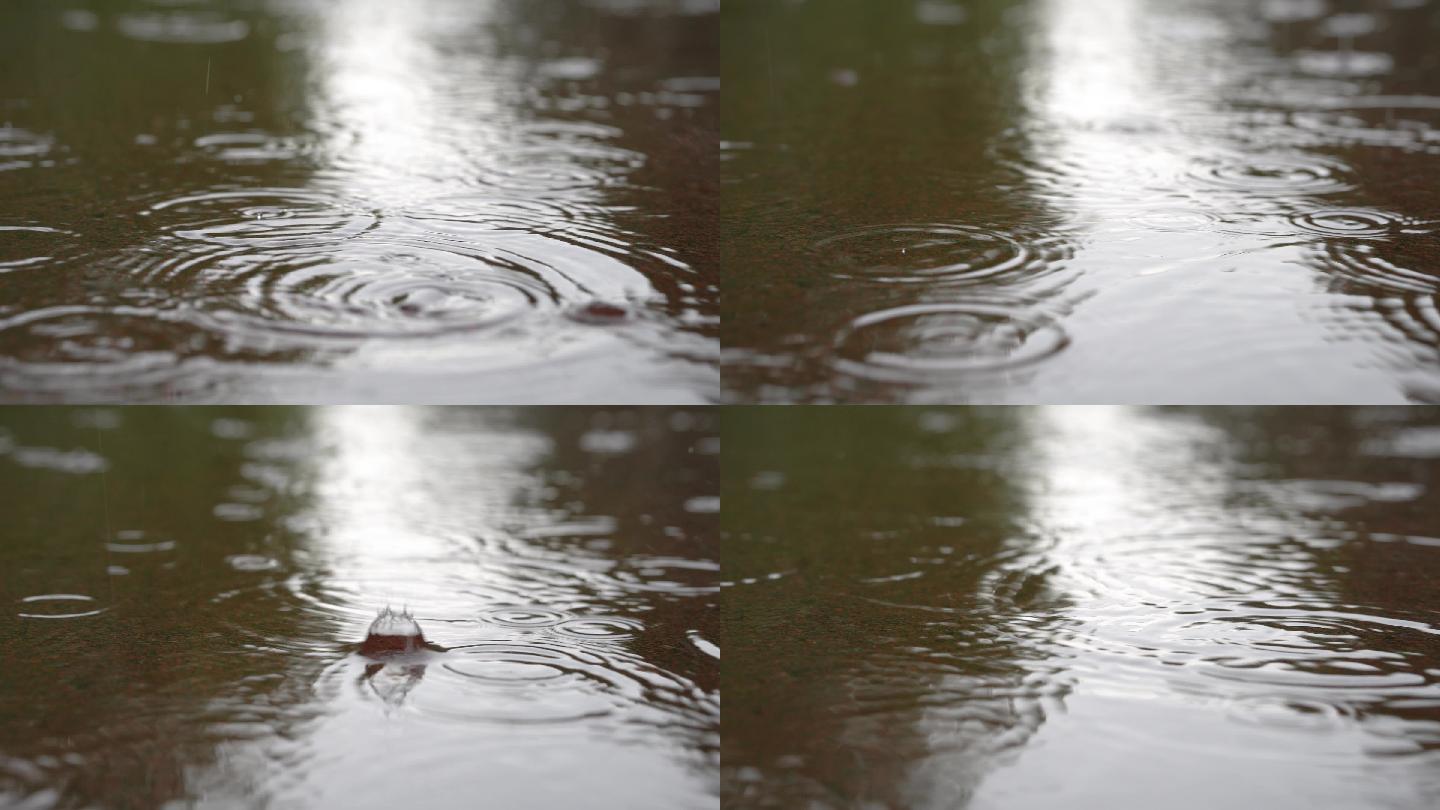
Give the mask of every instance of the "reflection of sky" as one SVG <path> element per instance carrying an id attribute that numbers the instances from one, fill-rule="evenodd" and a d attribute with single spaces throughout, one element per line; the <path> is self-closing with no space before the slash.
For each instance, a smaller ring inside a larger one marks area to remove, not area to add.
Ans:
<path id="1" fill-rule="evenodd" d="M 422 408 L 351 406 L 316 410 L 317 442 L 324 449 L 315 484 L 317 541 L 326 565 L 352 578 L 393 582 L 401 590 L 407 569 L 414 568 L 422 584 L 467 562 L 463 543 L 504 524 L 527 471 L 550 446 L 544 438 L 503 424 L 503 412 L 469 411 L 475 423 L 461 436 L 447 430 L 449 440 L 437 449 L 431 411 Z M 393 595 L 374 593 L 373 598 L 416 599 L 425 594 L 425 586 L 419 583 Z M 424 616 L 424 603 L 410 606 Z M 498 424 L 484 424 L 493 417 Z"/>
<path id="2" fill-rule="evenodd" d="M 1043 158 L 1058 168 L 1074 171 L 1082 184 L 1073 189 L 1075 213 L 1090 222 L 1105 217 L 1085 195 L 1092 190 L 1083 185 L 1084 177 L 1112 171 L 1130 173 L 1134 177 L 1180 177 L 1200 145 L 1171 142 L 1167 137 L 1158 149 L 1151 138 L 1143 141 L 1132 136 L 1139 131 L 1153 136 L 1179 109 L 1158 82 L 1153 35 L 1145 27 L 1155 25 L 1142 0 L 1103 0 L 1080 4 L 1060 0 L 1050 0 L 1044 4 L 1044 43 L 1048 61 L 1036 77 L 1034 112 L 1054 138 L 1045 145 L 1054 150 Z M 1144 203 L 1145 189 L 1132 185 L 1115 189 L 1132 203 Z"/>
<path id="3" fill-rule="evenodd" d="M 1075 256 L 1066 264 L 1078 275 L 1066 298 L 1083 302 L 1063 323 L 1074 344 L 1046 363 L 1046 380 L 1069 401 L 1221 403 L 1331 401 L 1299 369 L 1346 368 L 1350 390 L 1380 397 L 1393 388 L 1392 376 L 1370 360 L 1364 342 L 1332 343 L 1314 313 L 1315 277 L 1293 268 L 1304 261 L 1302 238 L 1277 239 L 1268 232 L 1286 233 L 1288 213 L 1324 202 L 1300 189 L 1287 195 L 1267 194 L 1258 172 L 1259 193 L 1209 184 L 1205 174 L 1262 168 L 1269 154 L 1303 168 L 1312 156 L 1293 157 L 1277 143 L 1257 152 L 1237 140 L 1250 130 L 1228 96 L 1258 72 L 1244 23 L 1215 6 L 1146 3 L 1142 0 L 1046 1 L 1039 5 L 1037 34 L 1047 55 L 1027 78 L 1030 101 L 1024 169 L 1045 203 L 1061 211 L 1077 230 Z M 1242 344 L 1250 350 L 1243 363 L 1215 361 Z M 1123 341 L 1119 334 L 1146 334 L 1145 341 Z"/>
<path id="4" fill-rule="evenodd" d="M 424 1 L 399 4 L 380 2 L 341 2 L 319 17 L 322 43 L 318 80 L 332 120 L 328 125 L 332 154 L 344 155 L 349 163 L 346 183 L 369 186 L 368 191 L 379 192 L 389 171 L 409 165 L 434 167 L 447 156 L 436 142 L 438 102 L 433 96 L 434 65 L 427 70 L 423 27 L 429 18 Z"/>
<path id="5" fill-rule="evenodd" d="M 1054 64 L 1044 75 L 1043 108 L 1048 115 L 1080 124 L 1101 125 L 1115 122 L 1124 116 L 1153 111 L 1146 104 L 1154 102 L 1153 92 L 1146 88 L 1149 78 L 1145 71 L 1137 31 L 1137 5 L 1130 0 L 1104 0 L 1095 3 L 1081 4 L 1053 0 L 1044 5 L 1047 23 L 1046 45 Z"/>
<path id="6" fill-rule="evenodd" d="M 1405 785 L 1420 787 L 1423 762 L 1369 758 L 1398 727 L 1342 719 L 1386 695 L 1345 680 L 1345 665 L 1373 654 L 1313 645 L 1305 621 L 1359 621 L 1359 609 L 1338 605 L 1315 552 L 1330 547 L 1324 522 L 1302 514 L 1285 514 L 1293 501 L 1239 503 L 1236 491 L 1270 491 L 1272 482 L 1250 487 L 1228 436 L 1190 418 L 1121 407 L 1044 409 L 1036 414 L 1032 508 L 1047 536 L 1047 551 L 1030 565 L 1055 566 L 1048 585 L 1058 590 L 1071 629 L 1051 640 L 1073 686 L 1062 712 L 1052 713 L 1013 763 L 986 777 L 974 807 L 1040 808 L 1084 798 L 1085 806 L 1159 806 L 1183 808 L 1290 805 L 1299 798 L 1314 807 L 1360 807 L 1380 795 L 1406 795 Z M 1265 667 L 1223 670 L 1224 661 L 1273 660 Z M 1319 667 L 1329 654 L 1339 663 L 1332 670 Z M 1314 482 L 1281 482 L 1290 491 Z"/>
<path id="7" fill-rule="evenodd" d="M 1145 520 L 1176 529 L 1190 516 L 1175 509 L 1180 506 L 1194 507 L 1202 524 L 1223 513 L 1227 459 L 1210 453 L 1222 445 L 1220 436 L 1197 425 L 1188 425 L 1180 420 L 1156 423 L 1141 409 L 1119 406 L 1056 407 L 1037 411 L 1036 433 L 1041 443 L 1039 454 L 1040 494 L 1031 507 L 1051 525 L 1065 529 L 1066 535 L 1096 536 Z"/>
<path id="8" fill-rule="evenodd" d="M 326 139 L 324 150 L 331 159 L 344 162 L 339 178 L 357 198 L 385 198 L 391 205 L 402 202 L 414 183 L 423 178 L 437 184 L 452 179 L 463 166 L 459 150 L 462 142 L 482 143 L 495 136 L 489 129 L 505 124 L 504 113 L 486 93 L 504 69 L 496 62 L 486 72 L 466 71 L 471 85 L 464 110 L 456 110 L 455 100 L 444 98 L 441 81 L 455 71 L 457 55 L 443 58 L 432 37 L 447 24 L 461 25 L 472 32 L 472 48 L 484 42 L 479 29 L 494 4 L 475 3 L 464 6 L 465 15 L 456 15 L 453 4 L 444 13 L 428 0 L 397 4 L 374 0 L 354 0 L 330 4 L 317 16 L 316 77 L 321 105 L 318 124 Z"/>

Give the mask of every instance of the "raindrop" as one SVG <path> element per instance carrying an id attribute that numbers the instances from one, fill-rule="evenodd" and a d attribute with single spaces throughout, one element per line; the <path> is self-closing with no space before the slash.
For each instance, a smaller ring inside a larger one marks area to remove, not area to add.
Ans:
<path id="1" fill-rule="evenodd" d="M 54 263 L 57 259 L 66 255 L 74 249 L 75 233 L 49 227 L 26 225 L 0 226 L 0 261 L 0 273 Z"/>

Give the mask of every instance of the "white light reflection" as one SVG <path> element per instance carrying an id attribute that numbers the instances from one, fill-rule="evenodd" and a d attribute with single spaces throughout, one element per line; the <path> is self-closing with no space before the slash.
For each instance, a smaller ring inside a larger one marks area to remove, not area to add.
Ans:
<path id="1" fill-rule="evenodd" d="M 447 57 L 432 40 L 448 27 L 475 32 L 468 47 L 477 48 L 485 41 L 478 33 L 493 9 L 493 3 L 479 2 L 460 6 L 421 0 L 397 4 L 378 0 L 347 0 L 326 5 L 315 19 L 318 30 L 319 123 L 335 177 L 359 200 L 383 199 L 392 206 L 433 191 L 466 171 L 465 150 L 495 141 L 498 129 L 513 122 L 496 96 L 493 81 L 503 72 L 497 63 L 489 72 L 469 71 L 457 77 L 457 68 L 464 64 L 460 56 Z M 458 110 L 441 82 L 469 79 L 463 110 Z"/>
<path id="2" fill-rule="evenodd" d="M 507 423 L 507 412 L 467 411 L 475 423 L 462 434 L 435 425 L 437 413 L 423 408 L 356 406 L 318 409 L 315 413 L 317 436 L 325 454 L 318 467 L 312 535 L 323 565 L 353 585 L 358 634 L 380 606 L 408 604 L 418 618 L 452 618 L 448 606 L 474 603 L 475 596 L 446 592 L 447 583 L 455 587 L 504 579 L 504 572 L 480 571 L 475 563 L 474 544 L 482 533 L 499 530 L 514 518 L 517 490 L 530 482 L 530 471 L 550 449 L 549 439 Z M 497 423 L 487 429 L 484 421 L 492 419 Z"/>
<path id="3" fill-rule="evenodd" d="M 1123 116 L 1148 112 L 1146 105 L 1148 74 L 1143 68 L 1137 25 L 1137 10 L 1135 0 L 1110 0 L 1081 4 L 1059 0 L 1051 0 L 1044 5 L 1047 23 L 1046 42 L 1052 63 L 1045 75 L 1047 83 L 1042 100 L 1049 115 L 1082 123 L 1112 123 Z"/>
<path id="4" fill-rule="evenodd" d="M 1156 422 L 1142 409 L 1118 406 L 1051 407 L 1037 412 L 1036 435 L 1039 443 L 1036 494 L 1029 503 L 1033 516 L 1056 535 L 1051 553 L 1060 566 L 1062 580 L 1068 573 L 1082 590 L 1096 586 L 1082 570 L 1092 565 L 1095 545 L 1134 533 L 1173 534 L 1216 529 L 1214 521 L 1230 512 L 1225 503 L 1233 462 L 1214 453 L 1224 448 L 1223 439 L 1213 428 L 1175 418 Z M 1145 583 L 1136 582 L 1136 600 L 1144 602 L 1146 593 L 1168 593 L 1184 600 L 1194 570 L 1206 565 L 1208 550 L 1156 543 L 1146 551 L 1152 555 L 1181 555 L 1183 565 L 1139 565 Z M 1172 582 L 1165 578 L 1177 568 L 1187 569 L 1184 580 Z M 1118 596 L 1106 585 L 1099 596 L 1108 600 Z M 1129 607 L 1149 608 L 1140 603 Z"/>
<path id="5" fill-rule="evenodd" d="M 1206 677 L 1207 661 L 1267 655 L 1306 653 L 1305 635 L 1279 627 L 1257 638 L 1267 612 L 1257 605 L 1280 604 L 1279 592 L 1299 601 L 1327 599 L 1327 586 L 1295 550 L 1299 538 L 1313 537 L 1322 548 L 1321 523 L 1234 497 L 1247 476 L 1226 433 L 1195 418 L 1122 407 L 1057 407 L 1036 411 L 1030 512 L 1048 539 L 1040 565 L 1055 569 L 1047 581 L 1066 608 L 1069 630 L 1043 642 L 1065 666 L 1069 689 L 1062 711 L 1052 711 L 1013 762 L 987 776 L 971 807 L 1037 808 L 1068 804 L 1191 808 L 1293 802 L 1302 784 L 1320 807 L 1363 806 L 1365 785 L 1344 768 L 1318 779 L 1315 762 L 1364 763 L 1370 735 L 1358 725 L 1328 724 L 1321 735 L 1305 720 L 1316 698 L 1294 685 L 1267 681 L 1261 668 L 1253 681 Z M 1262 623 L 1249 626 L 1247 612 L 1260 616 Z"/>
<path id="6" fill-rule="evenodd" d="M 1054 134 L 1052 161 L 1055 167 L 1069 169 L 1081 174 L 1114 171 L 1132 173 L 1136 177 L 1175 177 L 1185 169 L 1187 154 L 1184 150 L 1148 147 L 1133 135 L 1165 127 L 1168 117 L 1176 114 L 1168 95 L 1155 85 L 1160 67 L 1154 58 L 1154 40 L 1146 35 L 1146 4 L 1138 0 L 1098 0 L 1084 3 L 1050 0 L 1043 5 L 1045 51 L 1049 57 L 1039 77 L 1035 110 L 1045 131 Z M 1084 201 L 1087 189 L 1081 182 L 1075 188 L 1077 203 Z M 1142 190 L 1128 184 L 1123 191 L 1132 195 Z"/>
<path id="7" fill-rule="evenodd" d="M 519 29 L 525 17 L 497 19 L 505 7 L 495 2 L 345 0 L 314 8 L 316 105 L 314 116 L 324 160 L 315 182 L 334 188 L 346 202 L 382 214 L 374 232 L 361 235 L 345 252 L 387 264 L 398 278 L 406 274 L 416 248 L 428 249 L 433 272 L 446 268 L 457 278 L 486 277 L 488 261 L 537 277 L 542 287 L 532 307 L 600 299 L 613 302 L 658 300 L 652 280 L 619 255 L 628 249 L 628 237 L 606 222 L 607 171 L 643 156 L 609 145 L 618 130 L 561 117 L 547 118 L 532 102 L 541 89 L 526 57 L 501 53 L 500 29 L 521 40 L 537 33 Z M 557 350 L 553 344 L 520 353 L 512 342 L 463 340 L 420 348 L 376 341 L 355 352 L 361 363 L 401 367 L 412 358 L 436 365 L 526 366 Z M 604 336 L 595 330 L 578 330 L 563 338 L 577 346 Z M 606 171 L 590 164 L 611 163 Z"/>

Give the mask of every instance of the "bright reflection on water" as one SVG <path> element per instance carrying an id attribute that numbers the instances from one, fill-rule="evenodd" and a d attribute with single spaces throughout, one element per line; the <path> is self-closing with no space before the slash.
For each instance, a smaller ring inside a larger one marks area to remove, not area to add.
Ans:
<path id="1" fill-rule="evenodd" d="M 359 408 L 122 411 L 16 409 L 0 424 L 0 477 L 7 495 L 0 649 L 7 664 L 0 686 L 0 803 L 30 807 L 191 806 L 439 806 L 672 808 L 715 806 L 719 739 L 718 547 L 715 538 L 718 444 L 712 415 L 698 411 L 419 409 Z M 360 652 L 367 626 L 386 605 L 415 615 L 429 648 L 374 658 Z"/>
<path id="2" fill-rule="evenodd" d="M 0 84 L 0 394 L 9 399 L 400 400 L 480 402 L 705 401 L 715 398 L 718 308 L 714 261 L 716 4 L 659 0 L 630 3 L 494 0 L 186 2 L 127 0 L 82 5 L 26 1 L 7 11 Z"/>
<path id="3" fill-rule="evenodd" d="M 726 378 L 731 400 L 971 402 L 1395 402 L 1440 400 L 1437 157 L 1440 153 L 1440 78 L 1431 47 L 1440 13 L 1436 3 L 1327 0 L 1263 3 L 1030 0 L 885 4 L 852 1 L 776 3 L 736 0 L 724 16 L 727 63 L 722 169 L 727 251 Z"/>
<path id="4" fill-rule="evenodd" d="M 723 797 L 746 807 L 1084 808 L 1261 806 L 1286 808 L 1431 807 L 1440 799 L 1440 541 L 1436 534 L 1440 414 L 1433 410 L 1051 408 L 743 413 L 727 417 L 723 580 L 727 649 Z"/>

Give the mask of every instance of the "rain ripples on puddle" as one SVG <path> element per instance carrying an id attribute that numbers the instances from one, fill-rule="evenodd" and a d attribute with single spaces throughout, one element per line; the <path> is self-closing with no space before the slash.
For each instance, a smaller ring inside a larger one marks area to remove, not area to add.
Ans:
<path id="1" fill-rule="evenodd" d="M 357 400 L 710 402 L 718 392 L 718 284 L 714 238 L 718 2 L 578 0 L 437 0 L 400 4 L 376 0 L 227 2 L 132 0 L 95 4 L 24 1 L 7 8 L 0 69 L 0 397 L 11 400 Z"/>
<path id="2" fill-rule="evenodd" d="M 745 410 L 726 416 L 723 529 L 726 645 L 722 800 L 735 807 L 996 808 L 1432 807 L 1440 798 L 1440 499 L 1440 414 L 1434 409 L 1152 409 L 1061 407 L 1053 408 Z"/>
<path id="3" fill-rule="evenodd" d="M 8 807 L 339 806 L 688 808 L 714 806 L 718 789 L 719 701 L 718 548 L 718 441 L 715 415 L 695 410 L 394 408 L 91 410 L 16 407 L 0 415 L 0 488 L 10 496 L 0 555 L 0 655 L 6 663 L 0 699 L 0 803 Z M 361 643 L 379 610 L 412 614 L 425 639 L 408 652 L 383 653 Z"/>
<path id="4" fill-rule="evenodd" d="M 1440 401 L 1440 73 L 1433 58 L 1440 6 L 1421 0 L 1268 0 L 1258 3 L 1032 0 L 1009 2 L 735 2 L 727 5 L 721 36 L 727 53 L 721 167 L 727 292 L 724 318 L 726 399 L 737 402 L 1391 402 Z"/>

